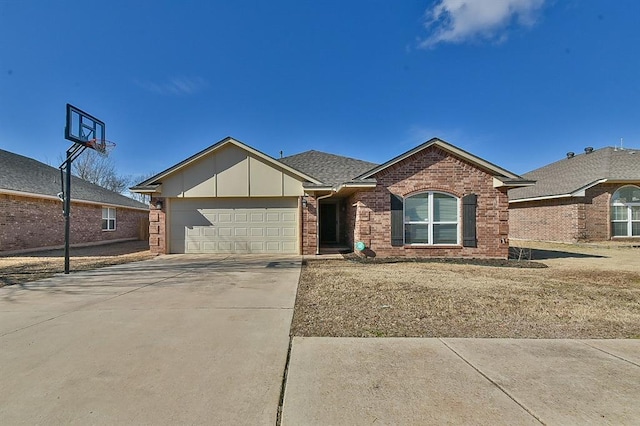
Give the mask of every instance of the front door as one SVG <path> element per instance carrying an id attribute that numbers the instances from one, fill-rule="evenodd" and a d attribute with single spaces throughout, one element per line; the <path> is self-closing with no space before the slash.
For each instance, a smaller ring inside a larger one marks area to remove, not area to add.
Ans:
<path id="1" fill-rule="evenodd" d="M 334 244 L 338 243 L 338 209 L 336 203 L 329 203 L 325 204 L 320 204 L 320 244 Z"/>

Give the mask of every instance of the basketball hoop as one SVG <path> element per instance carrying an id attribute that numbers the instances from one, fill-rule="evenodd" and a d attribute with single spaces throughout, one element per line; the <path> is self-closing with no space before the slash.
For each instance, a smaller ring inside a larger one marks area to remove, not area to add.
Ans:
<path id="1" fill-rule="evenodd" d="M 108 156 L 113 149 L 116 145 L 115 143 L 104 139 L 99 140 L 97 139 L 93 139 L 86 142 L 86 146 L 93 149 L 103 156 Z"/>

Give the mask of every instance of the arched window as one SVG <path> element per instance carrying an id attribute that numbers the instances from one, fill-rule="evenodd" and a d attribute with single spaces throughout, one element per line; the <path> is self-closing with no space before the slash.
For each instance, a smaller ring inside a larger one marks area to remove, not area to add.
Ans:
<path id="1" fill-rule="evenodd" d="M 624 186 L 616 191 L 613 196 L 611 202 L 611 221 L 612 237 L 633 237 L 640 236 L 640 188 L 636 186 Z"/>
<path id="2" fill-rule="evenodd" d="M 442 245 L 459 244 L 459 198 L 445 193 L 431 191 L 417 194 L 404 199 L 404 226 L 405 244 L 422 245 Z"/>

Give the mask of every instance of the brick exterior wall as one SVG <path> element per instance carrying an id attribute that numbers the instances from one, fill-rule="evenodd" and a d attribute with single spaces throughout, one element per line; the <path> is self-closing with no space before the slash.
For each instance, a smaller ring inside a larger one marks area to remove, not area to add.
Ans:
<path id="1" fill-rule="evenodd" d="M 610 184 L 604 183 L 588 189 L 585 194 L 585 203 L 584 207 L 586 219 L 585 232 L 583 239 L 589 241 L 607 240 L 611 239 L 610 210 L 610 205 L 612 196 L 618 189 L 625 185 L 615 184 Z"/>
<path id="2" fill-rule="evenodd" d="M 166 229 L 166 214 L 167 204 L 165 198 L 152 198 L 150 203 L 149 220 L 149 241 L 150 251 L 155 254 L 168 254 L 168 245 L 166 240 L 167 236 Z M 162 209 L 157 209 L 156 205 L 158 201 L 162 202 Z"/>
<path id="3" fill-rule="evenodd" d="M 509 209 L 510 237 L 516 239 L 563 242 L 596 241 L 611 240 L 610 209 L 611 198 L 617 189 L 625 185 L 619 184 L 606 183 L 597 185 L 585 191 L 585 197 L 580 197 L 544 200 L 516 203 L 511 203 Z"/>
<path id="4" fill-rule="evenodd" d="M 513 203 L 509 206 L 510 238 L 519 239 L 544 241 L 573 242 L 583 239 L 585 232 L 585 211 L 583 202 L 577 202 L 576 199 L 562 198 L 549 200 Z"/>
<path id="5" fill-rule="evenodd" d="M 382 171 L 374 176 L 378 183 L 375 189 L 357 192 L 347 199 L 347 223 L 352 231 L 353 238 L 348 242 L 361 241 L 367 245 L 366 254 L 371 256 L 392 257 L 467 257 L 506 258 L 508 254 L 508 200 L 505 189 L 493 188 L 493 176 L 475 166 L 436 147 L 430 147 Z M 448 193 L 459 198 L 468 194 L 478 194 L 478 201 L 476 222 L 478 247 L 474 248 L 460 245 L 436 246 L 415 246 L 391 247 L 391 192 L 404 197 L 423 191 L 439 191 Z M 306 229 L 315 229 L 314 217 L 307 215 Z M 313 253 L 305 245 L 303 254 L 311 254 L 315 253 L 315 244 Z"/>
<path id="6" fill-rule="evenodd" d="M 64 239 L 65 219 L 62 212 L 62 201 L 5 194 L 0 194 L 0 252 L 32 250 L 40 248 L 57 247 L 64 245 Z M 71 202 L 70 243 L 73 245 L 129 239 L 141 239 L 141 224 L 146 223 L 148 213 L 145 211 L 116 207 L 116 231 L 102 231 L 102 206 L 90 204 Z"/>

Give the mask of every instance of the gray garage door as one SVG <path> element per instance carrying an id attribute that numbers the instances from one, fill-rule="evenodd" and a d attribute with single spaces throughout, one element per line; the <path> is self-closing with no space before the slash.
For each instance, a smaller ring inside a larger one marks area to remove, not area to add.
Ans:
<path id="1" fill-rule="evenodd" d="M 170 226 L 170 253 L 275 253 L 298 254 L 298 218 L 297 197 L 288 198 L 245 198 L 235 199 L 231 198 L 203 199 L 171 199 L 169 220 Z"/>

